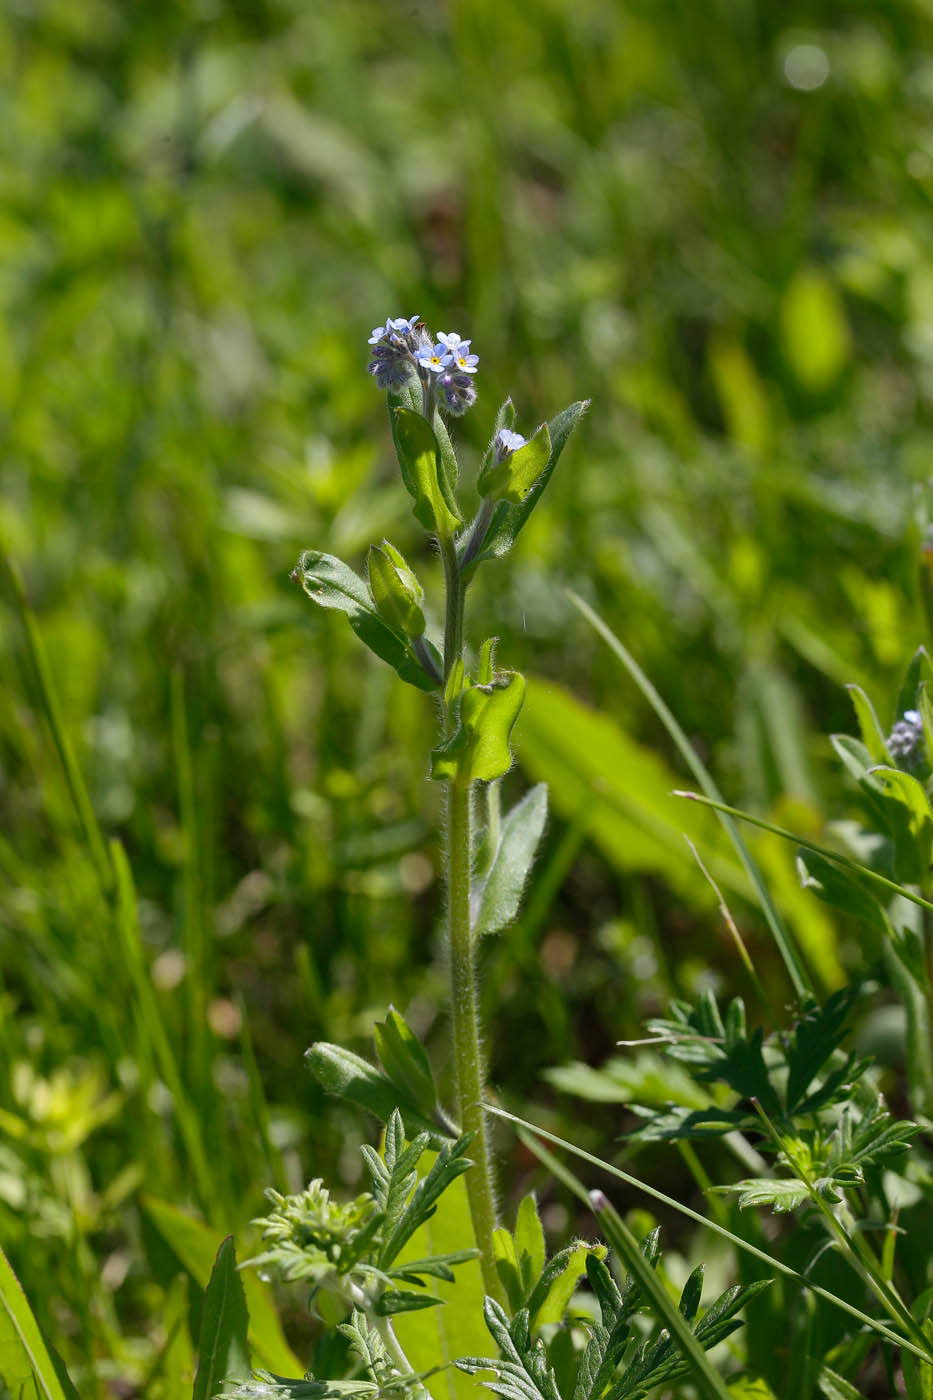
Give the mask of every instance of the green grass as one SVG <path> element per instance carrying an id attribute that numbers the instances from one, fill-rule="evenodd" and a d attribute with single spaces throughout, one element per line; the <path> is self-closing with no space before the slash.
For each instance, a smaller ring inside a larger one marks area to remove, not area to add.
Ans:
<path id="1" fill-rule="evenodd" d="M 364 372 L 368 331 L 388 314 L 412 313 L 475 338 L 482 410 L 460 424 L 465 459 L 478 458 L 493 407 L 509 392 L 522 430 L 584 395 L 594 403 L 512 558 L 479 576 L 473 600 L 504 661 L 535 678 L 515 786 L 560 772 L 561 755 L 531 744 L 547 717 L 531 704 L 565 686 L 682 787 L 689 775 L 653 710 L 567 599 L 568 586 L 595 607 L 657 687 L 729 802 L 814 838 L 847 804 L 824 734 L 854 727 L 843 682 L 864 683 L 891 723 L 898 675 L 927 628 L 917 581 L 918 501 L 930 462 L 929 52 L 932 26 L 918 4 L 758 5 L 536 0 L 523 4 L 265 3 L 129 10 L 112 0 L 77 6 L 34 0 L 1 19 L 3 198 L 0 208 L 0 539 L 26 590 L 4 575 L 0 617 L 0 1241 L 84 1398 L 111 1395 L 116 1378 L 163 1387 L 166 1297 L 178 1313 L 177 1262 L 137 1207 L 139 1192 L 192 1207 L 218 1229 L 241 1228 L 260 1207 L 262 1186 L 329 1174 L 355 1188 L 359 1141 L 375 1129 L 325 1100 L 300 1064 L 306 1045 L 322 1038 L 368 1053 L 371 1026 L 392 998 L 441 1056 L 444 974 L 434 921 L 441 868 L 435 791 L 422 779 L 430 701 L 362 657 L 343 621 L 314 614 L 288 576 L 301 547 L 323 547 L 355 563 L 384 533 L 430 578 L 394 479 L 381 399 Z M 685 847 L 628 858 L 591 838 L 570 786 L 550 825 L 532 899 L 518 926 L 482 950 L 491 1078 L 512 1105 L 538 1102 L 566 1130 L 574 1109 L 539 1081 L 542 1069 L 575 1058 L 598 1064 L 673 992 L 747 990 L 709 889 Z M 824 988 L 861 963 L 855 940 L 798 890 L 787 850 L 745 833 L 779 908 Z M 734 907 L 770 996 L 781 1005 L 791 990 L 763 917 L 738 891 Z M 785 78 L 787 54 L 802 41 L 823 45 L 831 75 L 813 92 Z M 600 1152 L 619 1129 L 614 1108 L 587 1113 L 583 1144 Z M 529 1163 L 506 1132 L 500 1138 L 506 1189 L 516 1195 Z M 666 1159 L 657 1180 L 674 1195 L 691 1188 L 681 1165 Z M 309 1326 L 297 1308 L 286 1320 L 297 1345 Z"/>

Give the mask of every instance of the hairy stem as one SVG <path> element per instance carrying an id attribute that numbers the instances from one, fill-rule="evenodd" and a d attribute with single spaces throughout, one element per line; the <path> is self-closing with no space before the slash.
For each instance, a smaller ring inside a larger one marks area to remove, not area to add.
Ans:
<path id="1" fill-rule="evenodd" d="M 474 1163 L 465 1180 L 475 1240 L 478 1247 L 485 1292 L 500 1302 L 506 1302 L 495 1266 L 492 1237 L 497 1223 L 492 1169 L 483 1104 L 484 1067 L 482 1058 L 471 921 L 470 896 L 473 856 L 472 813 L 472 782 L 451 780 L 446 805 L 447 909 L 452 1026 L 457 1092 L 457 1111 L 462 1131 L 474 1134 L 469 1154 Z M 444 675 L 446 680 L 463 649 L 463 619 L 465 591 L 452 536 L 440 541 L 446 584 Z M 444 728 L 449 729 L 450 720 L 445 713 Z"/>
<path id="2" fill-rule="evenodd" d="M 466 1175 L 465 1180 L 486 1293 L 500 1301 L 504 1301 L 494 1261 L 492 1235 L 497 1222 L 483 1099 L 484 1072 L 480 1040 L 470 910 L 471 837 L 471 784 L 452 780 L 448 798 L 448 906 L 452 1017 L 457 1086 L 458 1113 L 463 1131 L 474 1134 L 469 1153 L 475 1165 Z"/>

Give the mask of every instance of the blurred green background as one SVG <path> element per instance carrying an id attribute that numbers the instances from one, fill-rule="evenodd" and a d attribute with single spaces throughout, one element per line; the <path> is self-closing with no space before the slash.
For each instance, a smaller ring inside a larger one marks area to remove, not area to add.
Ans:
<path id="1" fill-rule="evenodd" d="M 730 799 L 812 834 L 846 805 L 824 734 L 852 726 L 844 682 L 864 683 L 890 725 L 898 674 L 924 633 L 915 583 L 918 503 L 933 447 L 933 23 L 923 0 L 836 4 L 725 0 L 250 1 L 128 6 L 112 0 L 12 0 L 0 20 L 0 540 L 24 578 L 70 742 L 103 834 L 124 843 L 139 892 L 140 944 L 120 934 L 71 797 L 10 577 L 3 582 L 0 709 L 0 1239 L 84 1395 L 168 1394 L 176 1261 L 138 1204 L 140 1192 L 192 1206 L 218 1228 L 240 1227 L 261 1208 L 261 1187 L 323 1174 L 355 1188 L 371 1124 L 324 1100 L 300 1062 L 307 1044 L 325 1037 L 369 1054 L 372 1021 L 394 1000 L 444 1062 L 443 954 L 436 936 L 438 795 L 425 780 L 432 704 L 363 652 L 341 618 L 316 613 L 287 577 L 301 547 L 323 547 L 359 567 L 367 544 L 387 534 L 438 589 L 437 568 L 395 475 L 382 398 L 364 369 L 371 326 L 410 313 L 474 339 L 480 402 L 456 430 L 468 480 L 507 392 L 525 431 L 580 396 L 593 405 L 511 560 L 487 567 L 472 591 L 471 641 L 498 634 L 500 659 L 532 677 L 510 790 L 548 778 L 555 807 L 527 916 L 483 953 L 491 1077 L 506 1103 L 567 1126 L 576 1111 L 540 1074 L 573 1058 L 598 1064 L 673 992 L 749 991 L 680 831 L 690 829 L 714 860 L 719 836 L 666 795 L 687 778 L 650 709 L 567 599 L 569 585 L 600 610 L 664 695 Z M 822 988 L 838 984 L 863 952 L 797 891 L 790 852 L 763 842 L 755 848 Z M 737 876 L 727 891 L 769 987 L 789 996 L 775 951 Z M 500 1146 L 506 1202 L 530 1180 L 532 1164 L 505 1135 Z M 574 1126 L 604 1148 L 620 1124 L 612 1105 Z M 548 1221 L 567 1219 L 558 1191 Z"/>

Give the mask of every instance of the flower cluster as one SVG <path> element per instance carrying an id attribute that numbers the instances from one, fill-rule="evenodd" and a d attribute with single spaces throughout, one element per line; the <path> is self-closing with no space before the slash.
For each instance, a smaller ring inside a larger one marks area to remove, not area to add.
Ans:
<path id="1" fill-rule="evenodd" d="M 908 769 L 914 769 L 921 765 L 923 754 L 924 728 L 920 712 L 908 709 L 894 725 L 887 739 L 887 746 L 892 758 L 898 765 Z"/>
<path id="2" fill-rule="evenodd" d="M 383 326 L 375 326 L 369 340 L 372 351 L 368 369 L 381 389 L 397 390 L 408 384 L 421 384 L 425 417 L 436 402 L 454 417 L 466 412 L 476 400 L 476 391 L 471 377 L 476 374 L 479 356 L 471 352 L 471 341 L 462 339 L 457 332 L 438 333 L 436 341 L 418 316 L 407 318 L 388 318 Z"/>
<path id="3" fill-rule="evenodd" d="M 354 1245 L 374 1213 L 376 1203 L 368 1192 L 345 1204 L 332 1201 L 321 1179 L 314 1179 L 300 1194 L 285 1196 L 270 1188 L 264 1193 L 276 1209 L 268 1215 L 251 1222 L 262 1227 L 264 1252 L 246 1262 L 263 1268 L 270 1276 L 289 1281 L 308 1277 L 319 1285 L 344 1272 L 360 1256 Z"/>

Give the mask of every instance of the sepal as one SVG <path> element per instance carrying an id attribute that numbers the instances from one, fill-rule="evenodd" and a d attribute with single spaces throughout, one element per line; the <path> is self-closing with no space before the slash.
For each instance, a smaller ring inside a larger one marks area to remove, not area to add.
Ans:
<path id="1" fill-rule="evenodd" d="M 371 545 L 367 557 L 367 567 L 370 590 L 377 610 L 382 618 L 396 631 L 412 638 L 420 638 L 425 632 L 425 619 L 423 610 L 424 590 L 402 555 L 389 541 L 384 539 L 381 546 Z"/>

